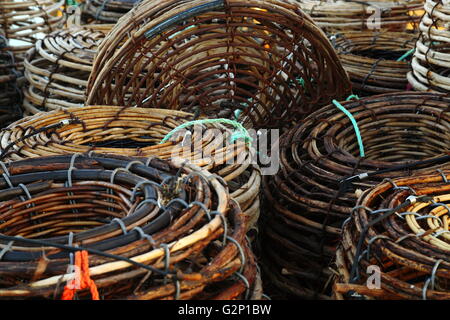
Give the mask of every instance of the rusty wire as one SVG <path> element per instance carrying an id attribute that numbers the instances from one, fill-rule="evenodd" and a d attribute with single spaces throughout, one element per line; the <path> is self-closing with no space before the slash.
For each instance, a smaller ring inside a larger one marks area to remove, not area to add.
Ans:
<path id="1" fill-rule="evenodd" d="M 337 299 L 443 299 L 448 300 L 450 296 L 449 223 L 449 184 L 450 172 L 441 170 L 433 173 L 386 181 L 365 192 L 358 201 L 350 222 L 345 226 L 342 241 L 337 254 L 336 264 L 339 275 L 336 279 L 334 293 Z M 375 282 L 371 282 L 371 287 L 366 285 L 368 279 L 373 273 L 374 267 L 378 267 L 379 287 L 374 286 Z M 372 270 L 367 268 L 372 265 Z"/>
<path id="2" fill-rule="evenodd" d="M 395 178 L 401 176 L 412 176 L 446 166 L 450 158 L 446 155 L 450 148 L 450 121 L 449 98 L 444 95 L 426 93 L 401 92 L 392 94 L 387 94 L 341 103 L 357 120 L 364 145 L 365 157 L 361 158 L 353 127 L 346 115 L 333 104 L 315 112 L 280 138 L 280 171 L 274 176 L 264 176 L 264 190 L 267 200 L 267 220 L 263 229 L 263 266 L 266 270 L 267 283 L 272 282 L 277 290 L 289 297 L 318 298 L 325 299 L 330 298 L 332 272 L 329 267 L 337 246 L 343 222 L 348 219 L 360 193 L 386 178 Z"/>
<path id="3" fill-rule="evenodd" d="M 87 250 L 90 254 L 90 274 L 97 286 L 102 299 L 232 299 L 251 298 L 253 285 L 257 276 L 255 261 L 245 237 L 245 222 L 238 206 L 230 197 L 226 188 L 214 175 L 182 160 L 167 161 L 158 159 L 147 161 L 96 156 L 67 155 L 55 157 L 30 159 L 3 165 L 0 181 L 0 231 L 0 299 L 48 298 L 58 299 L 67 280 L 67 268 L 70 263 L 70 253 L 79 250 Z M 82 291 L 78 293 L 80 300 L 89 297 L 89 293 Z"/>
<path id="4" fill-rule="evenodd" d="M 398 1 L 386 0 L 365 1 L 351 0 L 292 0 L 297 2 L 302 9 L 311 16 L 320 27 L 327 32 L 333 33 L 347 31 L 381 30 L 386 31 L 396 31 L 417 30 L 423 7 L 423 0 L 402 0 Z"/>
<path id="5" fill-rule="evenodd" d="M 414 54 L 411 64 L 413 69 L 408 75 L 408 79 L 416 91 L 450 92 L 450 80 L 448 72 L 448 63 L 450 56 L 448 52 L 449 48 L 450 31 L 448 26 L 450 19 L 448 14 L 450 9 L 450 5 L 439 0 L 435 1 L 427 0 L 424 5 L 425 14 L 423 16 L 419 26 L 420 34 L 416 44 L 416 48 Z"/>
<path id="6" fill-rule="evenodd" d="M 136 157 L 155 157 L 166 159 L 177 157 L 186 159 L 203 168 L 222 177 L 229 186 L 232 198 L 238 202 L 246 217 L 249 228 L 254 226 L 259 216 L 259 194 L 261 182 L 261 175 L 254 160 L 251 146 L 241 139 L 232 141 L 233 130 L 221 123 L 198 125 L 180 131 L 167 142 L 160 145 L 161 140 L 173 129 L 194 118 L 192 114 L 174 110 L 154 109 L 150 112 L 143 108 L 128 108 L 113 106 L 90 106 L 82 108 L 70 108 L 66 110 L 41 113 L 25 118 L 14 123 L 0 133 L 1 161 L 15 161 L 27 158 L 77 153 L 89 154 L 91 152 L 102 154 L 113 154 Z"/>
<path id="7" fill-rule="evenodd" d="M 334 45 L 344 68 L 348 73 L 353 85 L 353 92 L 360 96 L 364 96 L 406 90 L 408 83 L 406 75 L 410 70 L 410 61 L 413 54 L 409 54 L 414 47 L 417 36 L 413 34 L 403 32 L 357 31 L 340 32 L 332 37 Z"/>
<path id="8" fill-rule="evenodd" d="M 118 22 L 99 48 L 88 84 L 88 104 L 99 104 L 178 109 L 216 118 L 220 117 L 239 118 L 247 127 L 252 126 L 256 128 L 287 125 L 297 118 L 303 117 L 316 107 L 327 103 L 334 97 L 345 97 L 350 91 L 349 80 L 325 34 L 294 4 L 286 0 L 253 0 L 177 1 L 173 0 L 153 1 L 148 0 L 139 4 Z"/>

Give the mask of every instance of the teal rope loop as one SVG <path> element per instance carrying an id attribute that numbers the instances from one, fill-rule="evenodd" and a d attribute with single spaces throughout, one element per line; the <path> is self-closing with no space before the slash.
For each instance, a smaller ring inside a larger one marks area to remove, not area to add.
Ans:
<path id="1" fill-rule="evenodd" d="M 336 100 L 332 100 L 333 104 L 345 114 L 350 120 L 351 121 L 354 128 L 355 134 L 356 134 L 360 152 L 360 157 L 365 157 L 364 147 L 363 144 L 362 139 L 358 125 L 355 119 L 351 113 L 343 106 L 337 101 Z"/>
<path id="2" fill-rule="evenodd" d="M 348 101 L 352 99 L 356 99 L 359 100 L 360 99 L 358 95 L 352 94 L 345 100 Z"/>
<path id="3" fill-rule="evenodd" d="M 414 52 L 415 49 L 412 49 L 408 51 L 399 58 L 398 57 L 397 61 L 402 61 Z"/>
<path id="4" fill-rule="evenodd" d="M 206 119 L 190 121 L 183 124 L 177 127 L 172 130 L 161 140 L 160 144 L 167 142 L 173 134 L 179 130 L 184 129 L 184 128 L 198 124 L 224 123 L 232 126 L 236 129 L 230 138 L 231 143 L 241 138 L 248 143 L 251 143 L 253 140 L 246 129 L 242 125 L 242 124 L 236 121 L 228 119 L 221 118 L 217 119 Z"/>

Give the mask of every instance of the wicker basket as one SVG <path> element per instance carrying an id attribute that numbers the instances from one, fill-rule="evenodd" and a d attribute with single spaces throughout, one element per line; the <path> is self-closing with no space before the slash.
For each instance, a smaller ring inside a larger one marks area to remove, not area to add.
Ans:
<path id="1" fill-rule="evenodd" d="M 353 92 L 361 96 L 401 91 L 407 89 L 408 83 L 407 74 L 410 70 L 409 62 L 411 58 L 417 36 L 408 33 L 398 32 L 378 32 L 368 31 L 362 32 L 353 31 L 349 32 L 343 32 L 338 34 L 332 38 L 344 68 L 348 73 L 353 85 Z"/>
<path id="2" fill-rule="evenodd" d="M 136 3 L 140 2 L 140 0 L 87 0 L 83 5 L 83 12 L 85 19 L 88 23 L 115 23 L 124 15 L 131 10 Z"/>
<path id="3" fill-rule="evenodd" d="M 64 108 L 83 106 L 86 99 L 85 92 L 89 75 L 92 69 L 93 60 L 98 46 L 105 37 L 105 33 L 91 28 L 74 26 L 74 27 L 53 32 L 37 42 L 34 48 L 30 49 L 25 60 L 25 74 L 28 84 L 24 90 L 25 99 L 23 106 L 27 114 L 34 114 L 43 110 L 52 110 Z"/>
<path id="4" fill-rule="evenodd" d="M 240 139 L 230 143 L 234 131 L 219 123 L 208 124 L 188 128 L 167 142 L 159 144 L 164 137 L 175 128 L 193 119 L 193 115 L 179 111 L 155 109 L 151 112 L 143 108 L 127 108 L 111 106 L 93 106 L 81 108 L 70 108 L 66 110 L 42 113 L 17 121 L 0 133 L 0 141 L 3 152 L 1 160 L 6 161 L 25 159 L 29 157 L 37 157 L 76 153 L 86 153 L 112 154 L 135 157 L 184 158 L 201 167 L 222 177 L 229 186 L 232 198 L 238 202 L 246 217 L 249 228 L 254 227 L 259 216 L 259 194 L 261 182 L 261 176 L 253 160 L 252 151 L 246 143 Z M 61 121 L 68 121 L 64 126 Z"/>
<path id="5" fill-rule="evenodd" d="M 305 12 L 309 14 L 320 27 L 326 31 L 332 33 L 344 31 L 373 30 L 405 31 L 409 29 L 417 30 L 420 17 L 419 12 L 423 5 L 423 0 L 406 0 L 394 1 L 390 0 L 372 1 L 313 0 L 295 0 Z"/>
<path id="6" fill-rule="evenodd" d="M 450 36 L 449 24 L 450 20 L 449 14 L 450 10 L 450 5 L 442 2 L 436 2 L 427 0 L 424 6 L 425 13 L 420 23 L 420 35 L 417 41 L 413 58 L 411 63 L 413 71 L 408 74 L 408 79 L 416 91 L 425 91 L 446 92 L 450 92 L 450 78 L 448 72 L 448 64 L 450 60 L 449 48 Z"/>
<path id="7" fill-rule="evenodd" d="M 2 29 L 7 39 L 12 40 L 9 50 L 13 52 L 19 65 L 17 69 L 22 70 L 22 64 L 26 51 L 33 47 L 35 42 L 39 39 L 42 39 L 45 35 L 62 27 L 65 17 L 61 9 L 64 4 L 64 0 L 7 0 L 0 3 L 0 29 Z"/>
<path id="8" fill-rule="evenodd" d="M 364 193 L 358 201 L 351 221 L 345 225 L 342 242 L 338 251 L 336 263 L 339 273 L 334 288 L 335 298 L 340 299 L 433 299 L 448 300 L 450 296 L 450 270 L 449 211 L 448 206 L 450 197 L 448 180 L 450 176 L 449 170 L 424 175 L 387 181 Z M 374 270 L 377 271 L 378 285 L 374 277 Z"/>
<path id="9" fill-rule="evenodd" d="M 122 18 L 100 46 L 88 84 L 88 104 L 100 104 L 179 109 L 215 118 L 221 117 L 238 118 L 247 127 L 278 127 L 291 124 L 295 118 L 301 118 L 319 105 L 327 104 L 332 97 L 343 97 L 349 94 L 350 83 L 331 45 L 321 30 L 293 4 L 286 0 L 246 0 L 186 1 L 165 0 L 161 1 L 144 1 Z"/>
<path id="10" fill-rule="evenodd" d="M 108 157 L 87 157 L 75 155 L 32 159 L 11 163 L 2 169 L 1 187 L 2 199 L 0 245 L 2 249 L 0 292 L 0 299 L 52 298 L 58 299 L 73 295 L 68 265 L 73 265 L 70 254 L 75 252 L 75 265 L 80 254 L 88 254 L 81 264 L 81 272 L 94 281 L 100 299 L 250 299 L 257 277 L 257 265 L 245 237 L 245 222 L 238 205 L 230 198 L 227 190 L 216 176 L 185 161 L 150 160 L 141 162 Z M 79 299 L 91 299 L 88 289 L 77 292 Z"/>
<path id="11" fill-rule="evenodd" d="M 447 166 L 447 162 L 441 158 L 450 150 L 450 113 L 448 109 L 449 99 L 443 95 L 411 92 L 400 92 L 341 103 L 357 120 L 365 151 L 364 157 L 361 157 L 354 129 L 348 117 L 334 105 L 327 106 L 310 115 L 304 122 L 280 137 L 280 155 L 281 169 L 276 176 L 264 176 L 264 190 L 267 200 L 267 221 L 263 229 L 263 267 L 266 271 L 266 283 L 272 282 L 281 293 L 288 297 L 296 297 L 328 299 L 331 294 L 331 279 L 334 273 L 329 268 L 336 251 L 343 223 L 350 215 L 360 193 L 386 178 L 395 178 L 401 176 L 413 176 Z"/>

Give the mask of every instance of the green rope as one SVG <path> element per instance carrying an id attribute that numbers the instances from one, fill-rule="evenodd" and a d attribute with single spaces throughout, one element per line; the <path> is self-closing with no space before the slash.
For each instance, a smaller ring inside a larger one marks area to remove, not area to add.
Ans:
<path id="1" fill-rule="evenodd" d="M 397 61 L 402 61 L 414 52 L 415 49 L 412 49 L 408 51 L 399 58 L 398 57 Z"/>
<path id="2" fill-rule="evenodd" d="M 76 0 L 67 0 L 66 2 L 67 6 L 78 6 L 78 4 Z"/>
<path id="3" fill-rule="evenodd" d="M 349 118 L 353 125 L 355 133 L 356 134 L 360 152 L 360 157 L 365 157 L 364 147 L 363 144 L 362 139 L 358 125 L 355 119 L 351 113 L 337 101 L 333 99 L 333 104 L 337 107 Z"/>
<path id="4" fill-rule="evenodd" d="M 200 124 L 223 123 L 231 125 L 237 129 L 230 138 L 231 143 L 241 138 L 248 143 L 251 143 L 253 140 L 246 129 L 242 125 L 242 124 L 236 121 L 228 119 L 221 118 L 217 119 L 207 119 L 190 121 L 183 124 L 170 131 L 161 141 L 160 144 L 167 142 L 174 133 L 184 128 L 195 125 Z"/>
<path id="5" fill-rule="evenodd" d="M 345 100 L 348 101 L 352 99 L 356 99 L 359 100 L 360 99 L 358 95 L 352 94 Z"/>

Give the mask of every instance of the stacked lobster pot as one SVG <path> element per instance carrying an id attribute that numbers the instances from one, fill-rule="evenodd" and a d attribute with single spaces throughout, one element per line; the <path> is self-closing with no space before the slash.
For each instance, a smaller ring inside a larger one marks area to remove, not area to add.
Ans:
<path id="1" fill-rule="evenodd" d="M 333 276 L 336 272 L 332 266 L 344 222 L 349 219 L 358 198 L 363 191 L 383 181 L 403 176 L 412 177 L 446 167 L 448 159 L 446 155 L 450 146 L 450 113 L 448 109 L 449 98 L 444 95 L 428 93 L 401 92 L 339 103 L 335 100 L 331 105 L 314 112 L 301 123 L 280 137 L 279 148 L 281 170 L 276 175 L 264 177 L 264 190 L 267 200 L 267 220 L 264 226 L 263 253 L 263 266 L 268 283 L 273 284 L 272 293 L 286 298 L 330 299 Z M 355 129 L 342 108 L 352 114 L 360 129 Z"/>
<path id="2" fill-rule="evenodd" d="M 173 110 L 155 109 L 135 108 L 111 106 L 93 106 L 81 108 L 69 108 L 65 110 L 39 113 L 33 116 L 25 118 L 14 123 L 0 133 L 1 160 L 8 162 L 37 157 L 82 153 L 111 154 L 130 157 L 155 157 L 163 159 L 182 158 L 218 176 L 229 188 L 231 197 L 239 204 L 244 214 L 248 230 L 255 228 L 260 209 L 259 196 L 261 181 L 261 176 L 254 157 L 255 153 L 251 140 L 254 139 L 242 128 L 236 128 L 220 121 L 197 125 L 192 114 Z M 186 128 L 181 130 L 175 128 Z"/>
<path id="3" fill-rule="evenodd" d="M 345 70 L 347 71 L 352 82 L 354 93 L 360 96 L 365 96 L 406 90 L 409 89 L 407 74 L 411 69 L 410 62 L 414 48 L 417 36 L 413 34 L 404 32 L 368 31 L 348 31 L 339 33 L 331 37 L 333 43 Z"/>
<path id="4" fill-rule="evenodd" d="M 149 159 L 145 161 L 111 157 L 74 155 L 34 158 L 2 165 L 0 215 L 0 242 L 3 257 L 0 261 L 0 299 L 34 299 L 38 298 L 70 300 L 76 296 L 80 299 L 130 299 L 141 300 L 164 299 L 240 299 L 261 298 L 261 292 L 256 263 L 245 236 L 246 224 L 238 204 L 231 199 L 227 190 L 218 177 L 183 160 L 171 160 Z M 81 279 L 75 277 L 69 266 L 80 268 Z"/>
<path id="5" fill-rule="evenodd" d="M 386 181 L 367 191 L 362 195 L 353 211 L 352 219 L 344 226 L 342 242 L 337 253 L 336 266 L 338 273 L 334 288 L 334 294 L 337 299 L 430 299 L 448 300 L 450 296 L 450 281 L 449 276 L 450 260 L 449 229 L 450 171 L 438 170 L 426 174 Z"/>
<path id="6" fill-rule="evenodd" d="M 140 3 L 120 20 L 99 47 L 89 79 L 87 105 L 116 105 L 158 108 L 179 109 L 204 117 L 237 119 L 247 128 L 279 128 L 291 125 L 295 119 L 301 119 L 315 107 L 329 103 L 333 97 L 342 98 L 350 94 L 350 82 L 325 34 L 315 24 L 310 17 L 304 14 L 297 5 L 288 0 L 217 0 L 213 1 L 199 0 L 180 1 L 176 0 L 150 1 Z"/>
<path id="7" fill-rule="evenodd" d="M 45 35 L 62 27 L 65 20 L 65 16 L 62 10 L 64 4 L 64 0 L 35 0 L 31 1 L 25 0 L 11 0 L 0 3 L 0 28 L 3 32 L 5 36 L 10 42 L 10 50 L 14 54 L 18 71 L 23 71 L 23 62 L 26 53 L 29 49 L 33 48 L 35 43 L 38 39 L 42 39 Z"/>
<path id="8" fill-rule="evenodd" d="M 419 91 L 450 92 L 450 80 L 448 72 L 448 64 L 450 57 L 448 50 L 450 39 L 450 33 L 449 24 L 450 18 L 449 14 L 450 8 L 450 4 L 445 1 L 433 1 L 427 0 L 424 5 L 425 13 L 420 23 L 419 29 L 420 35 L 417 41 L 413 58 L 411 63 L 412 67 L 412 71 L 408 75 L 408 79 L 415 90 Z"/>
<path id="9" fill-rule="evenodd" d="M 298 3 L 302 10 L 309 14 L 320 27 L 327 32 L 334 33 L 348 31 L 385 30 L 383 31 L 404 31 L 417 29 L 421 16 L 421 10 L 423 10 L 423 0 L 401 0 L 397 1 L 387 0 L 363 1 L 319 0 L 292 0 Z"/>
<path id="10" fill-rule="evenodd" d="M 103 31 L 88 26 L 84 27 L 74 25 L 69 28 L 56 31 L 37 41 L 34 47 L 27 52 L 27 56 L 24 62 L 25 70 L 24 74 L 28 83 L 24 89 L 24 99 L 23 108 L 27 115 L 40 112 L 64 108 L 83 106 L 86 99 L 85 92 L 94 57 L 98 46 L 107 34 Z"/>

